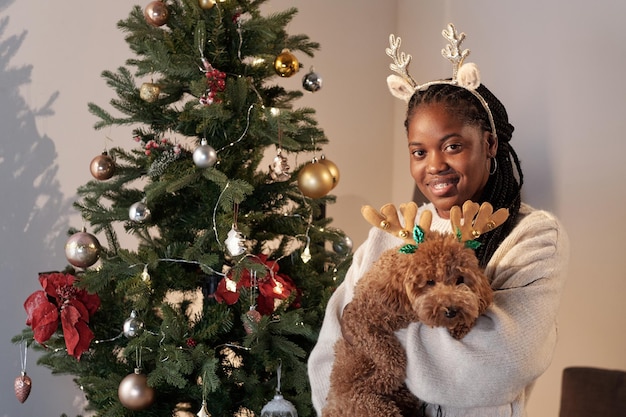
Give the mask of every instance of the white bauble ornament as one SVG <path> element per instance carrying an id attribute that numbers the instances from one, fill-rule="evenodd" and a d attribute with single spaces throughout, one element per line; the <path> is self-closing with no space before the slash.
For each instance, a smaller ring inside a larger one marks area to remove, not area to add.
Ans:
<path id="1" fill-rule="evenodd" d="M 285 400 L 281 394 L 276 394 L 273 399 L 264 406 L 261 412 L 261 417 L 297 417 L 298 415 L 294 405 L 287 400 Z"/>

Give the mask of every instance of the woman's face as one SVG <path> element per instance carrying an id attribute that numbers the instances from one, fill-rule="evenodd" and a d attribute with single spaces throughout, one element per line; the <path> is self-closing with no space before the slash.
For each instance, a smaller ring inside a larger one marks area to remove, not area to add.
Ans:
<path id="1" fill-rule="evenodd" d="M 410 156 L 410 170 L 417 186 L 426 198 L 433 203 L 439 215 L 444 218 L 449 218 L 449 212 L 452 206 L 457 205 L 461 206 L 467 200 L 477 201 L 486 185 L 489 176 L 491 160 L 496 154 L 497 142 L 489 132 L 481 130 L 478 126 L 470 125 L 452 114 L 441 104 L 421 105 L 414 113 L 408 125 L 408 145 Z"/>

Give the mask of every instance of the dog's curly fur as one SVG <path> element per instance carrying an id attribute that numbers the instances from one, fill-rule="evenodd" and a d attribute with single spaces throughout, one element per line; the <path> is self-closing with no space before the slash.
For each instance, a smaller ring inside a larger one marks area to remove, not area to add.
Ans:
<path id="1" fill-rule="evenodd" d="M 331 384 L 327 404 L 322 413 L 322 417 L 408 417 L 420 408 L 420 401 L 412 395 L 405 386 L 407 360 L 405 352 L 394 332 L 418 321 L 430 326 L 441 326 L 447 328 L 453 338 L 460 339 L 468 333 L 477 319 L 493 301 L 493 293 L 487 278 L 479 266 L 475 254 L 452 234 L 428 231 L 423 242 L 413 254 L 400 253 L 397 248 L 386 251 L 367 273 L 358 282 L 353 300 L 344 308 L 342 319 L 343 338 L 335 344 L 335 360 L 331 375 Z"/>

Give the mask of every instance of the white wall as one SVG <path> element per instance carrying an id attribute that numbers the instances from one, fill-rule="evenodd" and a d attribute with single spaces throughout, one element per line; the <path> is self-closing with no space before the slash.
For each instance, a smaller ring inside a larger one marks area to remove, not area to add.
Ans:
<path id="1" fill-rule="evenodd" d="M 419 80 L 448 76 L 449 66 L 438 54 L 444 43 L 439 33 L 449 21 L 468 34 L 465 46 L 473 50 L 469 60 L 479 63 L 485 84 L 504 101 L 516 130 L 513 143 L 521 157 L 526 178 L 524 198 L 533 205 L 555 211 L 566 225 L 572 242 L 571 271 L 560 317 L 560 342 L 552 368 L 540 380 L 530 403 L 530 417 L 557 416 L 562 368 L 582 364 L 626 369 L 626 316 L 619 307 L 626 289 L 625 262 L 621 241 L 626 231 L 616 212 L 626 204 L 623 132 L 626 90 L 620 76 L 626 66 L 625 35 L 620 23 L 626 7 L 620 0 L 562 4 L 533 0 L 523 2 L 398 0 L 391 1 L 272 0 L 264 7 L 270 12 L 294 5 L 301 11 L 288 29 L 293 33 L 305 33 L 323 45 L 314 59 L 301 57 L 305 72 L 312 64 L 325 81 L 322 91 L 307 95 L 299 104 L 316 108 L 319 122 L 331 141 L 324 153 L 341 168 L 341 181 L 334 191 L 339 203 L 328 208 L 336 226 L 345 230 L 358 245 L 366 236 L 367 226 L 358 213 L 361 205 L 409 200 L 413 187 L 408 171 L 403 127 L 404 107 L 387 93 L 385 82 L 389 61 L 384 52 L 391 31 L 402 36 L 404 48 L 414 56 L 411 72 Z M 70 205 L 77 187 L 89 180 L 88 161 L 101 152 L 109 136 L 115 146 L 133 146 L 128 131 L 121 128 L 95 132 L 91 127 L 96 119 L 87 112 L 87 102 L 106 104 L 112 95 L 99 76 L 103 69 L 116 69 L 130 55 L 115 22 L 125 17 L 135 1 L 86 2 L 79 0 L 36 4 L 11 0 L 0 0 L 0 189 L 0 279 L 3 285 L 0 297 L 0 417 L 75 414 L 80 411 L 72 402 L 81 396 L 68 377 L 51 377 L 47 369 L 36 366 L 32 352 L 26 369 L 33 379 L 33 391 L 26 404 L 19 404 L 13 394 L 12 381 L 20 372 L 18 348 L 9 342 L 24 326 L 23 300 L 38 287 L 36 272 L 62 267 L 66 227 L 81 225 Z M 284 81 L 298 88 L 301 74 Z"/>

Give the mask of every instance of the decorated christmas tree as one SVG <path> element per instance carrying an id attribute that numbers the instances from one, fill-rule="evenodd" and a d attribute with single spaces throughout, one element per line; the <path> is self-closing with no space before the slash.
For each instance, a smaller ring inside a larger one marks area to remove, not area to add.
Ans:
<path id="1" fill-rule="evenodd" d="M 300 71 L 299 57 L 312 58 L 319 45 L 304 35 L 289 35 L 285 29 L 297 9 L 266 15 L 259 10 L 264 0 L 165 0 L 134 7 L 127 18 L 118 23 L 133 54 L 123 67 L 101 74 L 117 95 L 108 106 L 88 104 L 97 119 L 95 129 L 130 125 L 134 133 L 120 146 L 112 146 L 90 160 L 91 179 L 79 188 L 76 204 L 85 224 L 69 231 L 65 252 L 69 264 L 63 271 L 40 273 L 41 288 L 26 299 L 27 329 L 14 339 L 42 352 L 38 362 L 58 374 L 71 374 L 89 402 L 88 410 L 98 416 L 265 416 L 312 415 L 306 361 L 322 321 L 325 303 L 350 263 L 351 241 L 341 230 L 331 227 L 324 208 L 335 200 L 329 193 L 339 180 L 339 168 L 321 153 L 327 139 L 316 123 L 314 109 L 294 107 L 294 100 L 321 87 L 321 77 L 312 70 L 302 76 L 303 91 L 288 90 L 280 84 Z M 30 383 L 26 376 L 16 379 L 16 394 L 26 400 Z M 135 236 L 136 247 L 122 248 L 119 233 Z"/>

